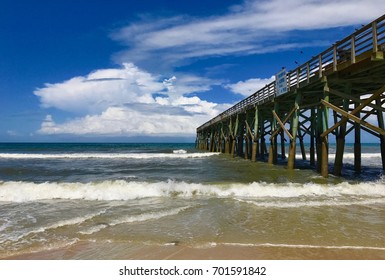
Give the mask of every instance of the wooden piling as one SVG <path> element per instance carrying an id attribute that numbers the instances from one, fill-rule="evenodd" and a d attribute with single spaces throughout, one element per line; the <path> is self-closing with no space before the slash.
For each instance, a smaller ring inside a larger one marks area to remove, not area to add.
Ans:
<path id="1" fill-rule="evenodd" d="M 282 129 L 280 133 L 281 137 L 281 159 L 285 159 L 286 158 L 285 149 L 285 137 L 284 132 Z"/>
<path id="2" fill-rule="evenodd" d="M 380 141 L 380 146 L 382 162 L 382 167 L 384 171 L 385 169 L 385 135 L 381 134 L 379 135 Z M 384 119 L 382 110 L 377 110 L 377 115 L 378 125 L 380 129 L 385 130 Z M 376 101 L 376 105 L 379 107 L 383 106 L 383 105 L 380 98 L 377 98 Z"/>
<path id="3" fill-rule="evenodd" d="M 337 130 L 336 137 L 336 151 L 334 167 L 334 175 L 337 176 L 342 176 L 343 159 L 345 144 L 346 124 L 347 123 L 343 123 Z M 350 110 L 349 109 L 349 100 L 345 99 L 343 101 L 343 109 L 346 111 Z M 347 88 L 346 91 L 349 91 L 349 95 L 350 93 L 350 88 Z"/>
<path id="4" fill-rule="evenodd" d="M 234 158 L 235 156 L 236 140 L 238 131 L 239 119 L 239 114 L 238 116 L 237 114 L 236 119 L 234 130 L 232 133 L 233 136 L 231 150 L 231 154 Z"/>
<path id="5" fill-rule="evenodd" d="M 266 143 L 265 140 L 265 120 L 263 115 L 261 115 L 261 136 L 260 140 L 261 144 L 260 145 L 260 154 L 261 160 L 265 160 Z"/>
<path id="6" fill-rule="evenodd" d="M 271 164 L 276 164 L 277 162 L 277 138 L 276 134 L 270 137 L 270 146 L 269 150 L 268 163 Z M 271 121 L 271 128 L 272 134 L 277 128 L 277 122 L 274 116 Z M 275 112 L 277 115 L 279 105 L 278 102 L 275 102 L 274 105 L 273 115 Z"/>
<path id="7" fill-rule="evenodd" d="M 321 154 L 322 158 L 321 165 L 321 174 L 324 178 L 328 177 L 328 158 L 329 152 L 328 135 L 326 135 L 321 138 L 322 143 L 322 149 Z M 328 122 L 329 110 L 327 106 L 323 105 L 323 109 L 322 124 L 323 128 L 322 129 L 323 132 L 327 130 L 328 128 Z M 323 99 L 328 102 L 329 102 L 329 88 L 328 83 L 329 82 L 325 81 L 324 86 L 324 97 Z"/>
<path id="8" fill-rule="evenodd" d="M 258 133 L 259 127 L 259 115 L 258 108 L 256 105 L 255 109 L 254 120 L 254 130 L 253 143 L 251 160 L 256 162 L 256 158 L 258 153 L 258 148 L 259 138 L 258 140 L 259 131 Z"/>
<path id="9" fill-rule="evenodd" d="M 310 165 L 313 166 L 315 165 L 315 131 L 316 121 L 315 108 L 311 108 L 310 117 L 311 122 L 310 125 Z"/>
<path id="10" fill-rule="evenodd" d="M 356 173 L 360 173 L 361 171 L 361 127 L 359 123 L 355 121 L 354 126 L 355 135 L 354 140 L 354 168 Z M 355 105 L 355 109 L 357 109 L 360 105 L 360 104 L 356 102 Z M 360 117 L 360 111 L 359 111 L 354 115 L 357 116 L 359 119 Z"/>
<path id="11" fill-rule="evenodd" d="M 296 145 L 296 139 L 298 130 L 299 118 L 299 105 L 301 101 L 301 93 L 297 91 L 297 94 L 295 100 L 294 107 L 295 105 L 295 110 L 292 116 L 291 128 L 291 132 L 292 138 L 290 142 L 289 154 L 288 161 L 287 165 L 288 169 L 294 169 L 295 165 Z"/>

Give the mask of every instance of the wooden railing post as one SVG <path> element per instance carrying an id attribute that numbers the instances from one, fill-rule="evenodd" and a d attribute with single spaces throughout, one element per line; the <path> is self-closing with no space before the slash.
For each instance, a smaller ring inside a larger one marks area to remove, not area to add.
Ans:
<path id="1" fill-rule="evenodd" d="M 296 75 L 296 82 L 297 88 L 299 88 L 300 78 L 299 79 L 301 69 L 299 68 L 297 68 Z"/>
<path id="2" fill-rule="evenodd" d="M 333 71 L 336 72 L 337 70 L 337 47 L 335 44 L 333 47 Z"/>
<path id="3" fill-rule="evenodd" d="M 356 36 L 352 35 L 351 40 L 351 62 L 353 65 L 356 61 L 355 45 L 355 37 Z"/>
<path id="4" fill-rule="evenodd" d="M 377 23 L 375 20 L 372 24 L 372 29 L 373 45 L 373 52 L 377 52 L 378 50 L 378 38 L 377 27 Z"/>

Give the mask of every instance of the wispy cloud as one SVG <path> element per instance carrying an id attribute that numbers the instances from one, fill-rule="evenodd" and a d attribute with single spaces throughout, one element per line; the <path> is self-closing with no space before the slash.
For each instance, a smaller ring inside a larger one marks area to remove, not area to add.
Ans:
<path id="1" fill-rule="evenodd" d="M 240 5 L 231 8 L 227 14 L 213 16 L 205 18 L 193 18 L 186 16 L 177 16 L 170 18 L 155 19 L 147 16 L 141 21 L 133 23 L 114 32 L 110 37 L 126 45 L 127 49 L 119 53 L 115 58 L 119 61 L 129 60 L 139 63 L 156 56 L 165 64 L 185 63 L 185 60 L 216 56 L 239 55 L 248 55 L 257 53 L 272 52 L 303 46 L 303 42 L 294 42 L 287 45 L 287 38 L 293 31 L 304 30 L 317 30 L 365 23 L 377 17 L 385 7 L 385 2 L 381 0 L 296 0 L 292 1 L 280 0 L 246 0 Z M 318 40 L 313 42 L 306 42 L 306 45 L 319 44 Z"/>

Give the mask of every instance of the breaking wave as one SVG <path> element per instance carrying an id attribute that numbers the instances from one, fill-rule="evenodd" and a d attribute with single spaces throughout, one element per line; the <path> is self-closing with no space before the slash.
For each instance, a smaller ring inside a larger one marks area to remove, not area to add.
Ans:
<path id="1" fill-rule="evenodd" d="M 170 180 L 166 181 L 150 182 L 127 181 L 123 180 L 105 181 L 85 183 L 75 182 L 68 183 L 62 182 L 50 182 L 40 183 L 16 181 L 0 182 L 0 201 L 13 202 L 25 202 L 38 200 L 57 199 L 71 199 L 112 201 L 113 200 L 128 200 L 153 197 L 183 197 L 187 198 L 200 196 L 205 197 L 217 197 L 243 199 L 248 203 L 248 199 L 258 199 L 267 200 L 276 199 L 287 200 L 299 198 L 308 198 L 322 201 L 323 198 L 327 198 L 352 197 L 370 199 L 375 203 L 376 201 L 383 201 L 385 198 L 384 177 L 378 181 L 374 182 L 363 182 L 354 184 L 347 182 L 336 184 L 326 184 L 308 183 L 304 184 L 296 183 L 290 183 L 284 184 L 260 182 L 229 184 L 214 184 L 190 183 Z"/>
<path id="2" fill-rule="evenodd" d="M 64 159 L 145 159 L 168 158 L 201 158 L 213 156 L 220 153 L 211 153 L 207 152 L 195 153 L 188 153 L 184 150 L 176 150 L 171 153 L 72 153 L 66 154 L 62 153 L 52 154 L 40 154 L 18 153 L 0 153 L 0 159 Z"/>

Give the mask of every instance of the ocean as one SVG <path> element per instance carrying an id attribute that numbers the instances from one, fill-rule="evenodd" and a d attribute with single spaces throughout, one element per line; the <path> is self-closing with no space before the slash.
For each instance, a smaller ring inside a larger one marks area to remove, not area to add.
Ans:
<path id="1" fill-rule="evenodd" d="M 297 163 L 300 169 L 288 170 L 283 162 L 273 166 L 263 162 L 253 162 L 224 154 L 204 152 L 196 149 L 194 144 L 153 144 L 17 143 L 1 143 L 0 148 L 0 258 L 10 258 L 27 254 L 73 248 L 79 249 L 62 258 L 81 259 L 102 259 L 135 258 L 127 252 L 133 247 L 150 246 L 154 248 L 180 247 L 194 249 L 208 249 L 223 246 L 265 251 L 271 248 L 280 254 L 269 258 L 292 259 L 321 259 L 338 257 L 340 251 L 344 257 L 385 259 L 385 175 L 381 165 L 381 155 L 378 144 L 363 144 L 362 166 L 364 172 L 355 175 L 353 165 L 354 160 L 352 145 L 346 145 L 344 176 L 323 178 L 298 157 Z M 330 146 L 330 164 L 332 163 L 334 147 Z M 87 244 L 87 250 L 82 250 L 80 244 Z M 230 253 L 222 258 L 233 259 Z"/>

